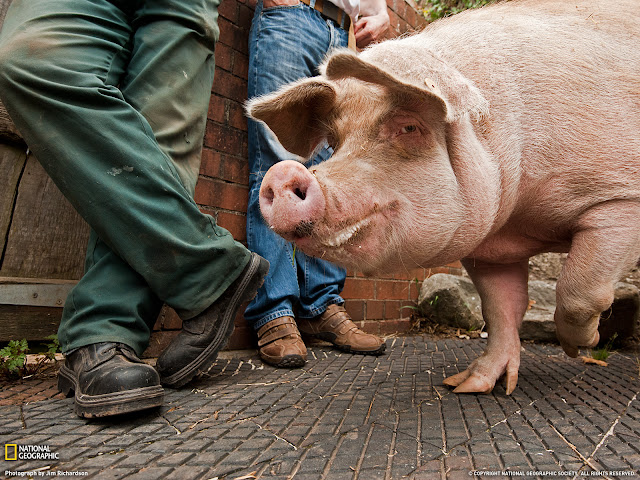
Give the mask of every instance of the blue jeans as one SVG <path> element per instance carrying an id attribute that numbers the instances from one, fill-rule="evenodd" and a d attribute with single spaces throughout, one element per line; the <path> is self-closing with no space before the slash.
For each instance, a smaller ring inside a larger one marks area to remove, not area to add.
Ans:
<path id="1" fill-rule="evenodd" d="M 245 312 L 246 321 L 256 330 L 275 318 L 294 315 L 300 318 L 312 318 L 324 312 L 328 305 L 345 303 L 339 294 L 344 286 L 346 270 L 323 260 L 306 256 L 272 231 L 265 223 L 259 210 L 259 192 L 262 180 L 267 170 L 281 160 L 296 158 L 279 144 L 262 124 L 249 120 L 248 132 L 250 179 L 250 190 L 247 217 L 247 238 L 249 249 L 268 259 L 271 266 L 263 286 Z M 332 48 L 347 47 L 348 33 L 330 20 L 326 20 L 316 11 L 304 4 L 263 9 L 262 0 L 258 0 L 249 38 L 250 54 L 248 88 L 249 98 L 269 93 L 288 83 L 318 74 L 317 68 Z M 327 147 L 310 161 L 315 164 L 328 158 L 333 152 Z"/>

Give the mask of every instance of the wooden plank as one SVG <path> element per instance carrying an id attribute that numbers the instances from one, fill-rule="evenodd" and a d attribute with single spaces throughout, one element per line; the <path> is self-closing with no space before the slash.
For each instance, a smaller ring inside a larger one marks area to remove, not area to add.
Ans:
<path id="1" fill-rule="evenodd" d="M 12 215 L 19 180 L 26 162 L 26 148 L 20 148 L 10 145 L 0 144 L 0 259 L 1 254 L 4 250 Z"/>
<path id="2" fill-rule="evenodd" d="M 68 280 L 48 279 L 37 279 L 6 277 L 0 277 L 0 326 L 0 341 L 19 340 L 23 338 L 30 341 L 44 340 L 50 335 L 57 333 L 62 314 L 64 304 L 67 294 L 77 282 Z"/>
<path id="3" fill-rule="evenodd" d="M 68 295 L 77 282 L 69 280 L 31 279 L 26 279 L 11 277 L 0 277 L 0 305 L 16 305 L 31 306 L 54 307 L 62 308 Z"/>
<path id="4" fill-rule="evenodd" d="M 17 145 L 24 145 L 25 143 L 10 117 L 2 101 L 0 101 L 0 140 L 4 143 L 9 143 Z"/>
<path id="5" fill-rule="evenodd" d="M 90 229 L 53 183 L 44 170 L 33 156 L 29 155 L 18 189 L 18 193 L 0 272 L 0 276 L 77 280 L 82 276 L 84 265 L 84 257 Z"/>
<path id="6" fill-rule="evenodd" d="M 0 305 L 0 324 L 3 326 L 0 330 L 0 341 L 4 341 L 25 339 L 29 341 L 36 340 L 43 340 L 48 336 L 57 333 L 61 318 L 63 309 L 50 307 L 16 306 L 8 305 Z"/>

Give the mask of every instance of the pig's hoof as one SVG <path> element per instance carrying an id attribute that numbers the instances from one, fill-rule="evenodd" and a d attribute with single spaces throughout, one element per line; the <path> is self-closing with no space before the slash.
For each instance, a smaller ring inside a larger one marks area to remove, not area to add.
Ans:
<path id="1" fill-rule="evenodd" d="M 494 385 L 488 379 L 477 376 L 470 375 L 469 371 L 467 370 L 447 378 L 443 382 L 446 386 L 454 387 L 454 393 L 481 393 L 486 394 L 491 393 Z"/>
<path id="2" fill-rule="evenodd" d="M 579 351 L 580 347 L 566 342 L 561 339 L 559 339 L 561 346 L 566 354 L 570 357 L 575 358 L 579 357 Z M 591 341 L 586 343 L 583 347 L 591 348 L 595 347 L 599 342 L 600 338 L 598 330 L 596 331 Z"/>
<path id="3" fill-rule="evenodd" d="M 561 316 L 557 315 L 555 319 L 556 327 L 556 334 L 560 344 L 566 354 L 570 357 L 575 358 L 579 356 L 579 351 L 581 347 L 586 348 L 594 348 L 599 342 L 600 338 L 598 328 L 600 315 L 599 313 L 590 317 L 589 321 L 583 324 L 579 324 L 568 322 Z"/>
<path id="4" fill-rule="evenodd" d="M 506 394 L 510 395 L 516 387 L 518 378 L 518 367 L 520 362 L 516 362 L 518 365 L 513 368 L 508 364 L 502 371 L 493 369 L 487 371 L 475 362 L 466 370 L 447 378 L 443 382 L 446 386 L 455 387 L 453 393 L 475 393 L 488 394 L 492 392 L 496 382 L 504 375 L 506 382 Z"/>

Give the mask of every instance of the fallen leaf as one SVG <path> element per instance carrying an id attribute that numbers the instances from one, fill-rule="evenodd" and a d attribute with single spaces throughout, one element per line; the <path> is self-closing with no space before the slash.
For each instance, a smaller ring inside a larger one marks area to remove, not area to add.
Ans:
<path id="1" fill-rule="evenodd" d="M 257 471 L 254 471 L 246 475 L 239 477 L 237 477 L 233 480 L 245 480 L 254 479 L 256 478 L 255 474 L 256 476 Z"/>
<path id="2" fill-rule="evenodd" d="M 595 359 L 591 357 L 589 357 L 581 356 L 582 361 L 586 364 L 593 364 L 601 366 L 608 366 L 608 363 L 604 361 Z"/>

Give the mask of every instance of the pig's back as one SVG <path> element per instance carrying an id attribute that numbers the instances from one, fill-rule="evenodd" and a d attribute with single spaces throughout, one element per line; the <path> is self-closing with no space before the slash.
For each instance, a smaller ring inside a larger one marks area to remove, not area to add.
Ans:
<path id="1" fill-rule="evenodd" d="M 419 34 L 381 44 L 362 54 L 375 63 L 380 63 L 404 80 L 419 85 L 436 70 L 452 67 L 469 79 L 487 101 L 488 107 L 476 125 L 478 137 L 502 166 L 505 178 L 516 187 L 519 204 L 540 204 L 542 211 L 551 204 L 576 212 L 596 203 L 615 198 L 640 200 L 640 50 L 640 16 L 637 1 L 520 1 L 516 0 L 462 13 L 432 24 Z"/>
<path id="2" fill-rule="evenodd" d="M 416 38 L 475 84 L 489 102 L 488 124 L 499 137 L 498 143 L 511 132 L 521 149 L 519 161 L 524 175 L 531 182 L 551 176 L 561 180 L 570 192 L 584 194 L 583 184 L 572 186 L 572 179 L 590 177 L 589 185 L 593 192 L 617 190 L 626 197 L 640 197 L 640 60 L 640 16 L 637 1 L 597 1 L 571 2 L 534 0 L 509 2 L 467 13 L 434 24 Z M 577 169 L 585 173 L 578 177 Z"/>

